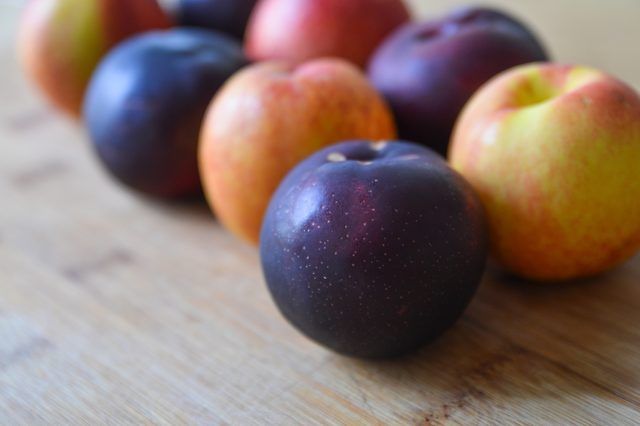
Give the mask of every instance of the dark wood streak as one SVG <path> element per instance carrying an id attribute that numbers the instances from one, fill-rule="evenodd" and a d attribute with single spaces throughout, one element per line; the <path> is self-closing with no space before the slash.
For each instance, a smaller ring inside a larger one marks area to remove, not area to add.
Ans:
<path id="1" fill-rule="evenodd" d="M 478 321 L 466 317 L 465 321 L 502 340 L 508 344 L 510 349 L 510 353 L 518 354 L 516 356 L 525 356 L 530 359 L 536 359 L 553 367 L 569 376 L 571 376 L 600 390 L 604 393 L 608 394 L 628 403 L 632 407 L 640 410 L 640 401 L 632 399 L 628 396 L 618 390 L 612 389 L 604 384 L 563 363 L 557 361 L 532 348 L 526 348 L 514 342 L 509 338 L 501 333 L 482 324 Z M 473 373 L 477 374 L 482 374 L 488 372 L 491 367 L 497 365 L 496 363 L 484 363 Z M 500 359 L 505 358 L 505 354 L 501 354 L 495 359 Z"/>
<path id="2" fill-rule="evenodd" d="M 484 382 L 493 383 L 501 382 L 501 368 L 510 364 L 516 366 L 521 365 L 520 360 L 526 359 L 533 363 L 537 362 L 560 373 L 565 376 L 586 384 L 602 393 L 623 401 L 635 409 L 640 409 L 640 402 L 621 392 L 611 388 L 595 379 L 589 377 L 571 366 L 557 361 L 537 351 L 533 348 L 528 348 L 516 343 L 506 336 L 481 322 L 466 316 L 461 321 L 500 340 L 503 346 L 502 350 L 496 353 L 489 358 L 477 364 L 468 370 L 461 372 L 464 384 L 459 391 L 454 393 L 452 397 L 443 404 L 434 409 L 425 410 L 422 414 L 419 424 L 428 425 L 436 425 L 445 424 L 457 410 L 461 410 L 468 406 L 474 407 L 474 401 L 484 401 L 491 402 L 492 398 L 487 395 L 477 384 L 478 377 Z M 500 407 L 494 404 L 493 408 Z"/>
<path id="3" fill-rule="evenodd" d="M 70 171 L 69 165 L 61 160 L 50 160 L 35 167 L 29 170 L 27 170 L 15 175 L 11 180 L 14 185 L 22 189 L 31 187 L 45 181 L 65 175 Z"/>
<path id="4" fill-rule="evenodd" d="M 468 384 L 465 388 L 455 393 L 453 397 L 445 403 L 435 409 L 430 410 L 422 414 L 423 420 L 418 424 L 431 425 L 438 425 L 446 423 L 451 417 L 456 410 L 464 409 L 465 407 L 472 406 L 474 401 L 479 401 L 488 400 L 489 398 L 483 391 L 472 385 Z"/>
<path id="5" fill-rule="evenodd" d="M 19 132 L 25 132 L 39 127 L 45 124 L 55 116 L 49 108 L 41 108 L 34 110 L 26 111 L 7 119 L 6 122 L 7 128 L 12 131 Z"/>
<path id="6" fill-rule="evenodd" d="M 40 353 L 53 347 L 53 345 L 50 341 L 43 337 L 36 337 L 25 344 L 18 347 L 6 356 L 0 358 L 0 371 L 3 371 L 21 361 L 35 356 Z"/>
<path id="7" fill-rule="evenodd" d="M 113 249 L 104 256 L 89 262 L 70 266 L 62 270 L 63 275 L 74 282 L 81 283 L 83 282 L 92 274 L 103 272 L 111 268 L 118 266 L 132 264 L 134 263 L 134 258 L 130 252 L 122 249 Z"/>

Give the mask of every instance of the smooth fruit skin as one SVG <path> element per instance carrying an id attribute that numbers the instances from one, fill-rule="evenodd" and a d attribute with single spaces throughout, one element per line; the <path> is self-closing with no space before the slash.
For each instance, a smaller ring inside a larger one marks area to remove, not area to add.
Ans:
<path id="1" fill-rule="evenodd" d="M 401 138 L 423 144 L 445 156 L 455 121 L 466 102 L 481 85 L 500 72 L 524 63 L 547 60 L 545 49 L 530 30 L 522 23 L 499 11 L 485 8 L 465 8 L 441 19 L 420 23 L 407 24 L 390 36 L 374 54 L 367 72 L 373 84 L 385 97 L 394 111 Z"/>
<path id="2" fill-rule="evenodd" d="M 197 156 L 197 147 L 201 125 L 206 109 L 213 96 L 228 78 L 247 63 L 239 43 L 230 37 L 207 30 L 184 28 L 144 34 L 125 42 L 112 51 L 99 66 L 89 86 L 84 107 L 84 118 L 97 154 L 104 165 L 119 181 L 131 188 L 152 196 L 169 198 L 187 196 L 200 190 Z"/>
<path id="3" fill-rule="evenodd" d="M 456 127 L 450 154 L 451 164 L 466 177 L 477 190 L 487 210 L 491 231 L 493 252 L 498 261 L 514 274 L 536 281 L 560 281 L 592 276 L 608 270 L 632 256 L 640 247 L 640 98 L 634 90 L 612 77 L 593 69 L 549 64 L 535 64 L 516 68 L 501 75 L 482 88 L 465 109 Z"/>
<path id="4" fill-rule="evenodd" d="M 343 58 L 361 67 L 365 67 L 372 53 L 388 34 L 411 18 L 403 0 L 262 0 L 258 4 L 250 20 L 247 30 L 245 49 L 250 58 L 257 60 L 285 60 L 299 63 L 316 58 L 329 56 Z"/>
<path id="5" fill-rule="evenodd" d="M 285 318 L 310 338 L 339 353 L 359 357 L 388 357 L 402 355 L 438 337 L 460 317 L 477 289 L 485 266 L 488 250 L 488 236 L 482 206 L 470 185 L 438 155 L 427 148 L 404 142 L 395 142 L 390 144 L 353 141 L 329 147 L 311 156 L 295 168 L 281 184 L 271 202 L 262 228 L 260 250 L 264 275 L 272 296 Z"/>
<path id="6" fill-rule="evenodd" d="M 194 26 L 206 28 L 222 32 L 231 35 L 239 40 L 243 39 L 248 20 L 257 0 L 180 0 L 178 11 L 179 15 L 179 24 L 185 26 Z"/>
<path id="7" fill-rule="evenodd" d="M 157 29 L 169 28 L 171 24 L 167 16 L 153 0 L 30 0 L 22 17 L 18 42 L 18 51 L 21 62 L 27 74 L 54 105 L 72 116 L 79 117 L 86 86 L 97 64 L 107 51 L 121 41 L 137 33 Z"/>
<path id="8" fill-rule="evenodd" d="M 206 196 L 218 219 L 233 233 L 250 242 L 257 243 L 264 212 L 273 193 L 284 176 L 300 161 L 319 149 L 342 140 L 357 138 L 391 139 L 396 137 L 394 121 L 388 107 L 359 70 L 347 62 L 336 59 L 322 59 L 306 63 L 296 68 L 280 62 L 269 62 L 253 65 L 234 76 L 214 99 L 204 123 L 200 147 L 200 169 Z"/>

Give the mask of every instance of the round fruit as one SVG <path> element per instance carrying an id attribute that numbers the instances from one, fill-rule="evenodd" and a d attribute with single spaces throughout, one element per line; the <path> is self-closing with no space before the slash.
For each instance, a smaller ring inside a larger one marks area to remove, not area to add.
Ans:
<path id="1" fill-rule="evenodd" d="M 203 125 L 200 147 L 200 167 L 205 194 L 217 217 L 232 232 L 250 242 L 257 242 L 264 213 L 273 193 L 284 176 L 300 161 L 319 149 L 343 140 L 357 138 L 383 139 L 396 137 L 395 126 L 390 110 L 359 69 L 345 61 L 336 59 L 321 59 L 308 62 L 297 67 L 281 62 L 266 62 L 253 65 L 234 76 L 223 88 L 212 103 Z"/>
<path id="2" fill-rule="evenodd" d="M 345 59 L 361 67 L 365 67 L 372 53 L 388 34 L 411 18 L 409 12 L 403 0 L 262 0 L 258 4 L 247 26 L 245 50 L 250 58 L 256 60 L 284 60 L 297 63 L 323 57 L 336 57 Z"/>
<path id="3" fill-rule="evenodd" d="M 99 157 L 109 171 L 125 185 L 147 194 L 160 197 L 177 197 L 196 193 L 200 188 L 197 160 L 197 146 L 201 124 L 207 106 L 221 85 L 235 72 L 247 63 L 238 42 L 229 37 L 206 30 L 185 28 L 161 32 L 153 32 L 135 38 L 122 44 L 112 51 L 99 66 L 89 86 L 84 107 L 84 114 L 89 133 Z"/>
<path id="4" fill-rule="evenodd" d="M 493 254 L 504 267 L 519 276 L 537 281 L 560 281 L 592 276 L 603 272 L 625 261 L 640 249 L 640 96 L 630 87 L 609 75 L 590 68 L 552 64 L 534 64 L 515 68 L 500 75 L 479 90 L 466 107 L 456 125 L 450 153 L 451 164 L 466 177 L 476 189 L 485 206 L 491 231 Z"/>
<path id="5" fill-rule="evenodd" d="M 118 43 L 134 34 L 154 29 L 162 29 L 170 27 L 170 20 L 154 0 L 31 0 L 26 7 L 21 24 L 18 48 L 21 61 L 26 71 L 52 103 L 74 116 L 79 116 L 86 86 L 96 65 L 106 52 Z"/>
<path id="6" fill-rule="evenodd" d="M 373 84 L 386 98 L 393 110 L 398 124 L 400 137 L 425 145 L 445 155 L 456 119 L 466 102 L 481 85 L 499 72 L 524 63 L 547 60 L 545 49 L 530 29 L 523 23 L 500 11 L 483 8 L 464 8 L 441 19 L 419 23 L 411 23 L 404 26 L 387 39 L 375 53 L 369 67 L 369 76 Z"/>
<path id="7" fill-rule="evenodd" d="M 260 249 L 264 274 L 272 296 L 283 314 L 291 323 L 310 338 L 340 353 L 361 357 L 384 357 L 401 355 L 434 339 L 451 326 L 461 315 L 477 289 L 486 263 L 488 239 L 481 204 L 468 183 L 431 150 L 414 144 L 355 141 L 331 146 L 311 156 L 295 168 L 282 183 L 271 202 L 262 228 Z"/>
<path id="8" fill-rule="evenodd" d="M 257 0 L 180 0 L 178 7 L 179 24 L 185 26 L 194 26 L 201 27 L 218 31 L 231 35 L 238 39 L 243 39 L 248 20 Z"/>

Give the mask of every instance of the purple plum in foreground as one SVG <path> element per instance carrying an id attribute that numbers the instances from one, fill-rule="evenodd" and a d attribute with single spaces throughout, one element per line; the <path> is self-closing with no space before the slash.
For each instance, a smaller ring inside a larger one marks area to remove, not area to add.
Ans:
<path id="1" fill-rule="evenodd" d="M 482 206 L 469 184 L 434 152 L 418 145 L 403 142 L 379 143 L 353 141 L 334 145 L 318 152 L 299 164 L 283 181 L 272 200 L 263 223 L 260 248 L 264 274 L 273 298 L 284 316 L 305 335 L 334 351 L 351 356 L 370 358 L 399 356 L 430 342 L 454 324 L 464 311 L 478 287 L 486 263 L 488 240 Z"/>

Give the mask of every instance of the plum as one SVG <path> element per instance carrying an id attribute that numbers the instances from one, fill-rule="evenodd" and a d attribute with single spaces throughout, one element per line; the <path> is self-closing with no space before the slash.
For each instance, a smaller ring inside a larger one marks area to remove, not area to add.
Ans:
<path id="1" fill-rule="evenodd" d="M 339 353 L 359 357 L 388 357 L 402 355 L 438 337 L 460 317 L 479 285 L 487 259 L 488 237 L 483 209 L 472 187 L 436 153 L 419 145 L 400 141 L 386 142 L 350 141 L 325 148 L 303 161 L 284 179 L 270 203 L 261 232 L 260 251 L 264 275 L 273 299 L 286 319 L 310 338 Z"/>
<path id="2" fill-rule="evenodd" d="M 249 18 L 257 0 L 180 0 L 178 8 L 178 18 L 180 25 L 202 27 L 222 32 L 233 36 L 238 39 L 243 40 L 245 31 Z"/>
<path id="3" fill-rule="evenodd" d="M 369 65 L 368 74 L 373 84 L 387 99 L 395 114 L 401 138 L 420 143 L 432 148 L 441 154 L 446 155 L 453 127 L 460 112 L 473 93 L 490 78 L 507 69 L 524 63 L 549 60 L 543 45 L 524 24 L 500 11 L 483 8 L 464 8 L 441 19 L 419 23 L 410 23 L 397 30 L 376 51 Z"/>
<path id="4" fill-rule="evenodd" d="M 203 29 L 183 28 L 148 33 L 129 40 L 114 49 L 99 66 L 89 85 L 84 105 L 84 117 L 97 154 L 108 170 L 125 185 L 152 196 L 171 198 L 191 195 L 201 190 L 197 162 L 197 146 L 201 124 L 207 107 L 215 93 L 228 78 L 247 63 L 239 43 L 230 37 Z"/>

